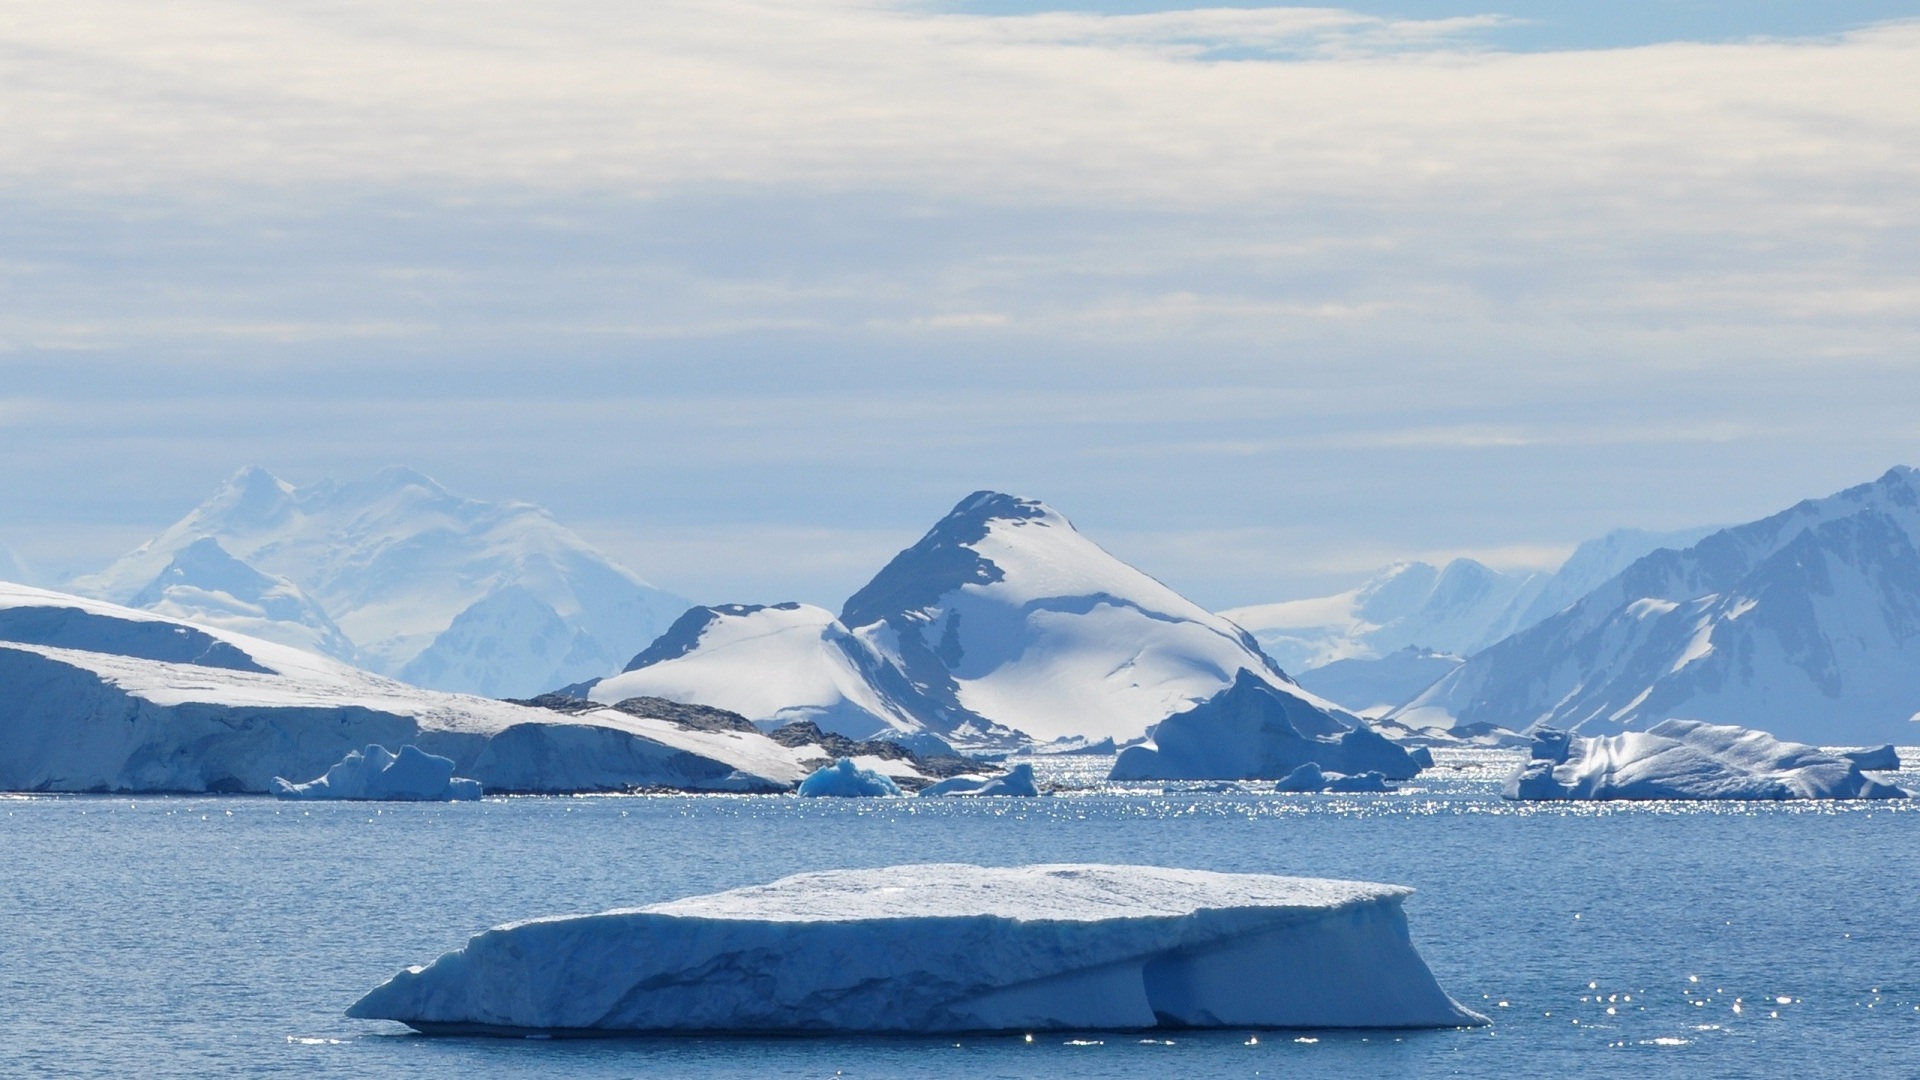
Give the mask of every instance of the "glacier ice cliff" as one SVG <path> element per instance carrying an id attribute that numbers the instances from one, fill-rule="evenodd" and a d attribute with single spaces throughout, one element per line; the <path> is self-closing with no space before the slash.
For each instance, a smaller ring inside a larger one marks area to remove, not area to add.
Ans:
<path id="1" fill-rule="evenodd" d="M 0 582 L 0 791 L 92 791 L 269 792 L 275 777 L 314 777 L 360 747 L 413 745 L 456 762 L 458 773 L 498 792 L 563 792 L 657 788 L 696 791 L 787 791 L 829 754 L 815 743 L 781 744 L 740 721 L 745 730 L 705 730 L 663 717 L 585 703 L 568 712 L 415 688 L 303 650 L 80 597 Z"/>

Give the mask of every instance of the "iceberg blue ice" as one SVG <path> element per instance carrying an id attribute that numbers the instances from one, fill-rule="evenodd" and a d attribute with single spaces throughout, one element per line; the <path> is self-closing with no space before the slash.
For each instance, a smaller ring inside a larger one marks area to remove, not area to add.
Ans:
<path id="1" fill-rule="evenodd" d="M 899 796 L 903 792 L 891 778 L 880 772 L 861 768 L 850 758 L 842 757 L 832 764 L 822 767 L 804 779 L 799 786 L 798 794 L 804 797 L 864 797 Z"/>
<path id="2" fill-rule="evenodd" d="M 1907 791 L 1865 774 L 1855 757 L 1777 739 L 1766 732 L 1671 718 L 1644 731 L 1589 738 L 1554 730 L 1536 731 L 1531 756 L 1505 783 L 1504 797 L 1517 800 L 1708 800 L 1869 799 L 1909 797 Z M 1868 757 L 1869 763 L 1886 763 L 1885 752 Z"/>
<path id="3" fill-rule="evenodd" d="M 1000 776 L 986 777 L 967 775 L 950 777 L 930 786 L 919 793 L 923 797 L 958 796 L 1001 796 L 1034 797 L 1039 795 L 1031 763 L 1022 763 L 1016 765 Z"/>
<path id="4" fill-rule="evenodd" d="M 763 885 L 627 910 L 516 923 L 485 931 L 426 967 L 410 967 L 348 1008 L 352 1018 L 397 1020 L 429 1034 L 613 1034 L 629 1032 L 928 1032 L 1244 1027 L 1369 1028 L 1455 1027 L 1486 1022 L 1448 997 L 1411 943 L 1401 902 L 1412 890 L 1395 885 L 1134 866 L 1054 865 L 1002 868 L 939 864 L 801 874 Z"/>
<path id="5" fill-rule="evenodd" d="M 374 743 L 349 753 L 319 778 L 300 784 L 278 777 L 273 778 L 274 794 L 283 799 L 310 799 L 413 801 L 452 801 L 480 799 L 483 786 L 476 780 L 454 777 L 454 760 L 429 754 L 412 745 L 404 745 L 397 755 Z"/>

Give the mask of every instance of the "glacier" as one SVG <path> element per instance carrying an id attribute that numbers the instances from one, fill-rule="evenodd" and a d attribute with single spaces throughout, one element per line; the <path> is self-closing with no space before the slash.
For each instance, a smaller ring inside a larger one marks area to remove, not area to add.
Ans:
<path id="1" fill-rule="evenodd" d="M 244 468 L 183 518 L 102 571 L 75 579 L 67 588 L 91 598 L 153 610 L 297 645 L 429 688 L 494 697 L 526 697 L 609 672 L 659 634 L 690 602 L 654 587 L 591 546 L 532 503 L 465 499 L 410 468 L 393 467 L 353 482 L 320 481 L 295 487 L 259 467 Z M 283 601 L 297 594 L 317 611 L 270 610 L 248 590 Z M 189 550 L 205 541 L 214 541 L 226 559 L 216 568 Z M 242 580 L 238 591 L 221 585 Z"/>
<path id="2" fill-rule="evenodd" d="M 822 767 L 805 778 L 798 787 L 797 794 L 803 797 L 876 797 L 901 796 L 902 790 L 888 775 L 869 768 L 863 768 L 851 758 L 842 757 L 831 764 Z"/>
<path id="3" fill-rule="evenodd" d="M 1260 677 L 1243 669 L 1229 687 L 1203 702 L 1161 721 L 1148 743 L 1123 748 L 1109 776 L 1115 781 L 1280 779 L 1309 761 L 1326 770 L 1350 774 L 1376 771 L 1396 780 L 1416 776 L 1426 759 L 1363 725 L 1348 728 L 1290 695 L 1282 694 Z"/>
<path id="4" fill-rule="evenodd" d="M 270 792 L 275 777 L 316 777 L 356 748 L 410 744 L 456 762 L 459 774 L 498 792 L 563 792 L 657 788 L 693 791 L 789 791 L 830 753 L 815 739 L 785 745 L 751 728 L 715 730 L 640 711 L 578 702 L 565 711 L 421 689 L 304 650 L 81 597 L 0 582 L 0 791 L 71 791 Z"/>
<path id="5" fill-rule="evenodd" d="M 1531 756 L 1506 782 L 1502 795 L 1513 800 L 1743 800 L 1907 798 L 1908 792 L 1864 773 L 1860 763 L 1899 766 L 1892 747 L 1855 756 L 1776 739 L 1766 732 L 1671 718 L 1642 732 L 1626 732 L 1609 736 L 1583 737 L 1559 730 L 1536 731 Z"/>
<path id="6" fill-rule="evenodd" d="M 962 775 L 946 778 L 919 792 L 922 797 L 995 797 L 999 796 L 1022 797 L 1037 797 L 1039 793 L 1031 763 L 1018 763 L 999 776 Z"/>
<path id="7" fill-rule="evenodd" d="M 1503 728 L 1519 732 L 1548 728 L 1594 733 L 1642 729 L 1673 716 L 1759 728 L 1817 746 L 1916 742 L 1920 709 L 1920 472 L 1899 466 L 1872 481 L 1750 523 L 1720 530 L 1681 550 L 1663 549 L 1647 555 L 1545 620 L 1480 652 L 1389 717 L 1411 728 Z"/>
<path id="8" fill-rule="evenodd" d="M 530 920 L 489 929 L 427 966 L 408 968 L 349 1007 L 350 1018 L 397 1020 L 427 1034 L 602 1035 L 639 1032 L 880 1033 L 1185 1028 L 1411 1028 L 1479 1025 L 1487 1021 L 1446 996 L 1411 942 L 1402 904 L 1410 889 L 1384 884 L 1134 866 L 1064 864 L 1001 868 L 934 864 L 799 874 L 768 884 L 601 914 Z"/>
<path id="9" fill-rule="evenodd" d="M 273 781 L 275 796 L 288 799 L 372 800 L 399 801 L 456 801 L 480 799 L 484 791 L 478 781 L 454 776 L 455 764 L 451 759 L 429 754 L 412 745 L 404 745 L 397 754 L 375 743 L 363 749 L 352 751 L 318 778 L 300 784 L 277 776 Z"/>

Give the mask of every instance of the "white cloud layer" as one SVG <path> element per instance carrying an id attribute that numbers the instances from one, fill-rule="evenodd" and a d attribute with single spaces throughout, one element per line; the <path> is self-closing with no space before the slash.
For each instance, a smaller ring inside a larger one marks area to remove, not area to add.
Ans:
<path id="1" fill-rule="evenodd" d="M 478 495 L 535 499 L 623 541 L 640 572 L 711 599 L 834 598 L 880 537 L 914 533 L 969 489 L 994 485 L 1045 498 L 1218 607 L 1321 588 L 1355 561 L 1458 550 L 1551 551 L 1610 527 L 1742 519 L 1914 460 L 1920 356 L 1920 21 L 1818 38 L 1514 54 L 1487 46 L 1489 19 L 1391 20 L 1322 7 L 986 17 L 851 0 L 105 2 L 0 0 L 0 466 L 18 479 L 0 534 L 56 574 L 83 526 L 115 539 L 165 522 L 249 460 L 305 480 L 404 460 Z M 729 566 L 749 563 L 755 589 L 724 588 Z M 715 541 L 736 524 L 761 556 Z"/>
<path id="2" fill-rule="evenodd" d="M 4 173 L 12 182 L 120 189 L 216 183 L 223 187 L 410 184 L 647 192 L 712 182 L 903 188 L 949 196 L 1213 206 L 1305 198 L 1461 203 L 1508 213 L 1586 209 L 1589 229 L 1654 213 L 1668 228 L 1772 230 L 1780 221 L 1751 219 L 1753 208 L 1834 224 L 1910 222 L 1912 205 L 1885 197 L 1913 184 L 1920 145 L 1914 97 L 1920 26 L 1900 23 L 1832 39 L 1524 55 L 1449 47 L 1461 23 L 1396 23 L 1320 9 L 1212 9 L 1145 15 L 963 16 L 846 0 L 663 0 L 641 5 L 565 0 L 535 5 L 486 0 L 434 3 L 65 0 L 57 5 L 15 3 L 1 28 Z M 1204 48 L 1266 49 L 1297 42 L 1311 59 L 1209 61 Z"/>

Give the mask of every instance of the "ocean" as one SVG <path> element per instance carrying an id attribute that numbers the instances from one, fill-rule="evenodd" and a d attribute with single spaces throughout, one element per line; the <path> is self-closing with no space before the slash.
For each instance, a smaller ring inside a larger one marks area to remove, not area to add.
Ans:
<path id="1" fill-rule="evenodd" d="M 0 796 L 0 1074 L 25 1076 L 580 1077 L 1342 1077 L 1349 1076 L 1920 1077 L 1920 807 L 1903 804 L 1510 804 L 1496 797 L 1513 752 L 1439 751 L 1439 766 L 1392 795 L 1280 796 L 1257 785 L 1105 785 L 1106 757 L 1042 761 L 1042 779 L 1066 789 L 1043 800 L 803 800 L 791 797 L 637 796 L 498 798 L 467 804 L 288 803 L 248 796 Z M 1074 861 L 1135 863 L 1388 881 L 1419 889 L 1407 905 L 1413 938 L 1445 989 L 1495 1023 L 1475 1030 L 1120 1032 L 919 1038 L 637 1038 L 559 1041 L 421 1037 L 396 1024 L 347 1020 L 342 1010 L 405 965 L 424 963 L 499 922 L 635 905 L 763 881 L 802 870 L 925 862 L 1021 863 Z"/>

